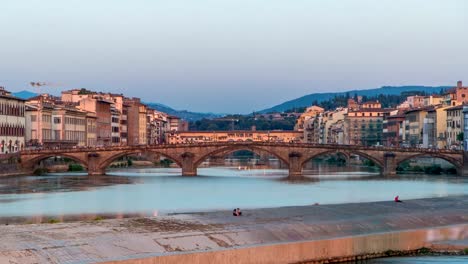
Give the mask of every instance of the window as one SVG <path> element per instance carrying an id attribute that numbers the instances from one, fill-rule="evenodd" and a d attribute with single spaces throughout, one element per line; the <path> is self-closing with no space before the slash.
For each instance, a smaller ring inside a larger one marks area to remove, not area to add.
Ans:
<path id="1" fill-rule="evenodd" d="M 54 138 L 52 139 L 56 140 L 60 140 L 61 139 L 60 134 L 60 130 L 54 130 Z"/>
<path id="2" fill-rule="evenodd" d="M 30 118 L 31 123 L 32 122 L 36 122 L 37 118 L 37 116 L 35 115 L 31 115 Z"/>
<path id="3" fill-rule="evenodd" d="M 54 124 L 60 124 L 61 122 L 61 118 L 59 117 L 54 117 L 53 120 L 54 120 Z"/>

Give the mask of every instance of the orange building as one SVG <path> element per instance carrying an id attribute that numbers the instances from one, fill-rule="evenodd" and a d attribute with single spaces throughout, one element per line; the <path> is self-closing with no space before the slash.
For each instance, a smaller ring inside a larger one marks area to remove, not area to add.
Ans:
<path id="1" fill-rule="evenodd" d="M 317 116 L 325 111 L 324 109 L 318 106 L 310 106 L 312 107 L 308 107 L 304 113 L 300 115 L 296 122 L 295 129 L 297 131 L 304 131 L 305 127 L 305 123 L 308 119 L 313 118 Z"/>
<path id="2" fill-rule="evenodd" d="M 303 132 L 297 131 L 184 131 L 174 131 L 166 134 L 166 142 L 170 144 L 196 143 L 219 142 L 303 142 Z"/>

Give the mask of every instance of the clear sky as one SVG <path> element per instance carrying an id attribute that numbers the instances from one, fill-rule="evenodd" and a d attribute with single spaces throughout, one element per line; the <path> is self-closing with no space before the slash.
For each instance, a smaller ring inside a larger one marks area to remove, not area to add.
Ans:
<path id="1" fill-rule="evenodd" d="M 454 85 L 458 79 L 468 83 L 468 1 L 463 0 L 130 0 L 0 0 L 0 84 L 12 91 L 26 90 L 30 81 L 50 82 L 55 86 L 43 91 L 85 87 L 89 89 L 117 92 L 140 97 L 145 101 L 160 102 L 178 109 L 232 113 L 246 113 L 265 108 L 309 93 L 370 88 L 386 85 Z"/>

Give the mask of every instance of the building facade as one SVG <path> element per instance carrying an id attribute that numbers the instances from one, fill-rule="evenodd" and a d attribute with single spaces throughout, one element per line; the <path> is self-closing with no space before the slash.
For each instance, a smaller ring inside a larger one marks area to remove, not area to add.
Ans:
<path id="1" fill-rule="evenodd" d="M 345 127 L 345 143 L 353 145 L 361 145 L 365 146 L 382 145 L 383 120 L 384 112 L 379 102 L 364 102 L 359 109 L 353 110 L 349 110 L 345 115 L 344 123 Z"/>
<path id="2" fill-rule="evenodd" d="M 25 146 L 25 100 L 12 96 L 10 92 L 6 91 L 3 87 L 0 87 L 0 154 L 13 153 L 23 149 Z"/>
<path id="3" fill-rule="evenodd" d="M 217 142 L 303 142 L 303 132 L 299 131 L 174 131 L 167 134 L 167 143 L 172 144 L 202 143 Z"/>
<path id="4" fill-rule="evenodd" d="M 463 105 L 459 105 L 451 107 L 445 109 L 447 118 L 446 121 L 446 147 L 454 149 L 461 149 L 463 144 L 463 131 L 464 124 Z"/>
<path id="5" fill-rule="evenodd" d="M 88 144 L 87 135 L 87 112 L 78 109 L 73 105 L 67 104 L 63 102 L 59 98 L 45 94 L 29 99 L 26 104 L 26 145 L 32 147 L 38 146 L 47 147 L 70 146 L 85 146 Z"/>

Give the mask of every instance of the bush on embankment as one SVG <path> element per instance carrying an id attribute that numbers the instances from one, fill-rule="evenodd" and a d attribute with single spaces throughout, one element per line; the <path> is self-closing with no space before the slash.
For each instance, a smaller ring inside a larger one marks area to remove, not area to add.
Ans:
<path id="1" fill-rule="evenodd" d="M 47 168 L 36 168 L 33 172 L 34 175 L 39 176 L 44 175 L 50 172 L 49 171 Z"/>
<path id="2" fill-rule="evenodd" d="M 429 166 L 420 166 L 418 165 L 412 166 L 408 163 L 410 162 L 404 162 L 397 167 L 397 172 L 400 173 L 410 172 L 411 173 L 421 173 L 437 175 L 442 174 L 456 174 L 457 172 L 456 168 L 453 167 L 449 168 L 443 168 L 439 165 L 435 164 L 433 164 Z"/>
<path id="3" fill-rule="evenodd" d="M 70 172 L 77 171 L 83 171 L 84 169 L 82 165 L 78 164 L 69 164 L 69 166 L 68 171 L 72 171 Z"/>
<path id="4" fill-rule="evenodd" d="M 168 159 L 165 159 L 161 160 L 158 162 L 153 163 L 157 166 L 163 167 L 166 168 L 170 167 L 173 162 L 172 160 Z"/>

